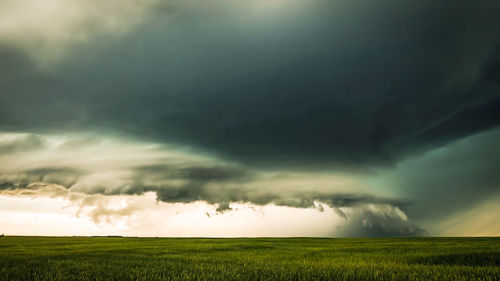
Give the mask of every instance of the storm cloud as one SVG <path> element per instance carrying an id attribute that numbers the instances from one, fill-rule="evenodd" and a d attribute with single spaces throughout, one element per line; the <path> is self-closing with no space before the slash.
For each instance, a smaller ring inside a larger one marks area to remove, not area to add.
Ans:
<path id="1" fill-rule="evenodd" d="M 413 223 L 405 217 L 402 221 L 400 207 L 408 205 L 409 201 L 370 193 L 360 184 L 341 175 L 299 173 L 291 171 L 261 171 L 201 155 L 192 155 L 186 150 L 153 143 L 127 142 L 109 137 L 98 141 L 94 138 L 78 135 L 69 137 L 20 134 L 0 134 L 0 144 L 4 142 L 12 146 L 16 141 L 22 144 L 30 139 L 37 139 L 44 144 L 36 150 L 15 151 L 0 156 L 0 195 L 17 196 L 45 196 L 66 198 L 81 209 L 93 206 L 90 216 L 97 222 L 117 216 L 128 216 L 140 210 L 133 199 L 129 205 L 115 209 L 106 207 L 107 196 L 142 195 L 154 193 L 158 201 L 168 203 L 184 203 L 188 204 L 202 201 L 217 207 L 216 211 L 220 214 L 232 210 L 231 203 L 251 204 L 257 206 L 271 205 L 298 208 L 314 208 L 323 213 L 325 204 L 346 222 L 346 230 L 341 235 L 349 236 L 364 235 L 372 229 L 374 235 L 415 235 L 421 233 L 413 231 Z M 355 223 L 370 219 L 370 224 L 365 223 L 359 228 L 351 229 Z"/>
<path id="2" fill-rule="evenodd" d="M 66 126 L 107 127 L 133 134 L 141 134 L 154 139 L 191 145 L 217 153 L 232 160 L 263 165 L 325 163 L 338 163 L 353 167 L 367 165 L 391 165 L 403 158 L 445 144 L 450 141 L 496 126 L 499 120 L 498 68 L 500 35 L 498 18 L 499 4 L 491 1 L 459 1 L 449 5 L 426 1 L 407 3 L 386 0 L 381 3 L 362 1 L 315 1 L 286 17 L 278 10 L 264 18 L 245 14 L 246 4 L 225 5 L 225 1 L 216 1 L 211 9 L 172 2 L 173 10 L 159 10 L 118 42 L 105 46 L 74 48 L 80 54 L 61 63 L 50 73 L 38 73 L 17 50 L 9 52 L 10 68 L 1 72 L 14 72 L 2 85 L 2 127 L 17 129 L 60 129 Z"/>
<path id="3" fill-rule="evenodd" d="M 404 1 L 292 0 L 207 1 L 195 0 L 90 1 L 67 5 L 58 0 L 49 0 L 43 13 L 39 12 L 37 1 L 28 1 L 26 13 L 20 18 L 20 5 L 13 0 L 0 3 L 0 93 L 0 161 L 0 187 L 4 190 L 22 190 L 39 183 L 59 186 L 71 192 L 92 195 L 138 195 L 153 192 L 159 201 L 171 203 L 205 202 L 216 205 L 220 212 L 228 211 L 233 202 L 317 209 L 319 201 L 350 221 L 342 231 L 347 236 L 419 235 L 425 232 L 413 221 L 431 226 L 467 208 L 475 208 L 498 193 L 498 127 L 500 120 L 500 3 L 496 1 Z"/>
<path id="4" fill-rule="evenodd" d="M 172 203 L 181 202 L 189 203 L 200 200 L 213 204 L 226 205 L 232 202 L 248 202 L 260 205 L 270 204 L 306 208 L 314 207 L 317 200 L 334 207 L 347 207 L 369 203 L 403 205 L 409 203 L 404 200 L 388 199 L 368 194 L 355 181 L 347 180 L 341 175 L 317 175 L 323 183 L 318 189 L 312 175 L 286 171 L 259 171 L 240 165 L 197 154 L 190 154 L 189 150 L 157 144 L 124 141 L 109 137 L 96 141 L 88 140 L 85 136 L 75 135 L 68 138 L 23 134 L 3 134 L 0 139 L 0 145 L 4 142 L 11 146 L 22 146 L 27 140 L 36 139 L 45 144 L 36 150 L 30 149 L 19 151 L 14 150 L 0 157 L 1 168 L 0 185 L 3 189 L 23 189 L 38 183 L 58 185 L 75 192 L 110 195 L 156 193 L 159 200 Z M 294 183 L 289 183 L 290 179 L 294 179 Z M 128 151 L 125 156 L 122 151 Z"/>
<path id="5" fill-rule="evenodd" d="M 431 151 L 419 157 L 401 162 L 397 168 L 380 172 L 378 179 L 372 181 L 373 185 L 380 184 L 386 186 L 392 186 L 394 189 L 392 193 L 412 199 L 413 204 L 409 205 L 404 208 L 408 216 L 429 226 L 438 226 L 437 222 L 455 217 L 457 213 L 464 213 L 469 210 L 479 208 L 483 203 L 500 199 L 500 176 L 497 171 L 500 164 L 500 156 L 498 146 L 500 142 L 500 130 L 497 129 L 462 139 L 442 148 Z"/>

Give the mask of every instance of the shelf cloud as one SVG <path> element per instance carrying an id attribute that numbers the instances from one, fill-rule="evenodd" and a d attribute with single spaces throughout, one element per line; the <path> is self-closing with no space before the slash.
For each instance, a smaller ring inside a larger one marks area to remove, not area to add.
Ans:
<path id="1" fill-rule="evenodd" d="M 326 209 L 340 219 L 347 218 L 337 235 L 353 236 L 439 234 L 459 213 L 483 210 L 482 205 L 498 196 L 498 126 L 500 122 L 500 3 L 486 0 L 439 3 L 428 0 L 409 3 L 393 0 L 371 1 L 317 0 L 263 1 L 196 0 L 74 1 L 47 0 L 42 4 L 37 1 L 4 1 L 0 2 L 0 132 L 0 189 L 10 197 L 43 187 L 86 196 L 152 196 L 163 204 L 192 204 L 199 201 L 214 207 L 220 215 L 230 212 L 233 204 L 243 204 L 317 210 Z"/>
<path id="2" fill-rule="evenodd" d="M 352 226 L 358 221 L 360 229 L 350 229 L 344 235 L 364 235 L 364 231 L 375 231 L 372 235 L 413 235 L 418 233 L 399 207 L 409 204 L 405 200 L 386 198 L 368 193 L 355 181 L 347 179 L 341 175 L 311 175 L 288 171 L 273 172 L 259 171 L 231 163 L 226 163 L 220 160 L 193 154 L 180 148 L 174 148 L 163 145 L 119 140 L 112 137 L 106 138 L 75 134 L 68 136 L 44 136 L 18 133 L 0 135 L 0 148 L 20 147 L 26 150 L 11 149 L 0 157 L 0 161 L 2 165 L 0 181 L 0 195 L 19 196 L 45 196 L 66 198 L 81 208 L 94 204 L 99 207 L 90 213 L 96 222 L 108 216 L 126 216 L 136 211 L 135 204 L 112 211 L 96 202 L 106 202 L 105 196 L 142 195 L 153 192 L 158 201 L 168 203 L 193 203 L 201 201 L 218 206 L 216 212 L 221 213 L 232 210 L 231 203 L 248 203 L 257 206 L 271 205 L 298 208 L 317 208 L 319 213 L 325 209 L 317 204 L 325 204 Z M 289 184 L 290 179 L 294 179 L 294 184 Z M 394 229 L 390 228 L 392 223 L 396 225 Z M 369 223 L 360 223 L 368 219 Z M 37 143 L 35 148 L 30 144 Z"/>

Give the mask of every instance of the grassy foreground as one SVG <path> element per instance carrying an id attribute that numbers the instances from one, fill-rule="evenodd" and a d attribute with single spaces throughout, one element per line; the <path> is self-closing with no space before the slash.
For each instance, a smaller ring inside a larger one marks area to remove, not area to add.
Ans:
<path id="1" fill-rule="evenodd" d="M 500 280 L 500 238 L 412 238 L 390 239 L 327 239 L 300 238 L 272 239 L 182 239 L 154 238 L 85 238 L 1 237 L 0 242 L 0 280 Z"/>

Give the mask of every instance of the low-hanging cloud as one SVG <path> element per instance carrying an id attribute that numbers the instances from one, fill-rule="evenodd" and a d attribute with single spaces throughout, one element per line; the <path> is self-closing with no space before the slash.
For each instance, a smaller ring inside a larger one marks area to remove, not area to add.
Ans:
<path id="1" fill-rule="evenodd" d="M 413 204 L 409 205 L 405 208 L 406 214 L 422 224 L 430 231 L 434 228 L 435 233 L 447 232 L 441 223 L 454 218 L 456 224 L 460 214 L 465 214 L 474 210 L 486 210 L 483 204 L 500 199 L 500 177 L 498 170 L 500 163 L 500 151 L 498 147 L 500 140 L 500 129 L 495 129 L 483 133 L 468 137 L 452 143 L 445 147 L 428 152 L 418 157 L 401 162 L 396 168 L 379 172 L 379 179 L 382 185 L 392 187 L 392 192 L 412 199 Z M 471 221 L 463 221 L 463 225 L 470 225 L 482 219 L 479 217 Z M 495 229 L 495 225 L 483 226 L 483 230 L 486 234 L 489 229 Z M 461 229 L 460 225 L 453 226 L 448 224 L 446 228 Z M 485 212 L 484 216 L 498 217 L 498 215 L 489 214 Z M 377 180 L 372 180 L 373 184 Z"/>
<path id="2" fill-rule="evenodd" d="M 417 236 L 426 234 L 426 232 L 416 224 L 409 220 L 405 213 L 395 206 L 386 204 L 368 204 L 360 207 L 351 209 L 348 215 L 349 218 L 344 225 L 341 226 L 338 233 L 339 236 L 355 237 L 359 237 L 410 236 Z"/>
<path id="3" fill-rule="evenodd" d="M 127 141 L 106 138 L 102 140 L 78 135 L 70 137 L 54 136 L 35 136 L 28 134 L 5 134 L 0 139 L 0 145 L 4 142 L 11 146 L 16 142 L 23 143 L 27 139 L 38 138 L 45 144 L 34 150 L 30 148 L 25 151 L 15 150 L 0 157 L 0 184 L 3 194 L 12 195 L 33 196 L 50 195 L 68 198 L 82 208 L 93 204 L 95 208 L 90 214 L 97 223 L 102 217 L 130 215 L 136 209 L 135 205 L 114 210 L 105 207 L 106 196 L 141 195 L 154 192 L 158 201 L 169 203 L 191 203 L 201 201 L 217 206 L 217 212 L 230 212 L 232 203 L 248 203 L 256 205 L 271 205 L 299 208 L 318 208 L 322 204 L 326 204 L 348 222 L 365 215 L 358 212 L 350 215 L 351 210 L 373 206 L 384 208 L 391 206 L 402 212 L 397 206 L 405 206 L 408 201 L 370 194 L 354 181 L 345 179 L 341 176 L 322 175 L 319 182 L 316 175 L 299 174 L 292 172 L 267 172 L 259 171 L 199 154 L 195 155 L 186 150 L 178 148 L 172 151 L 165 145 Z M 378 228 L 380 222 L 385 225 L 394 222 L 392 216 L 381 221 L 373 210 L 366 214 L 372 222 L 375 235 L 382 235 Z M 387 235 L 403 232 L 409 235 L 419 234 L 398 227 L 400 219 L 396 220 L 394 229 L 385 229 Z M 354 235 L 359 232 L 346 232 L 341 235 Z M 294 184 L 288 182 L 295 177 Z"/>
<path id="4" fill-rule="evenodd" d="M 247 167 L 178 149 L 172 149 L 162 145 L 154 145 L 114 140 L 110 138 L 99 141 L 90 141 L 84 137 L 74 136 L 64 140 L 57 140 L 57 137 L 46 137 L 14 133 L 21 148 L 28 139 L 38 139 L 46 145 L 41 145 L 35 150 L 29 147 L 24 151 L 13 150 L 0 158 L 1 162 L 9 165 L 2 165 L 0 178 L 4 188 L 25 188 L 31 184 L 38 182 L 63 186 L 72 191 L 92 194 L 96 193 L 108 195 L 131 194 L 140 194 L 151 191 L 156 192 L 159 200 L 166 202 L 192 202 L 198 200 L 204 200 L 213 204 L 236 202 L 249 202 L 262 205 L 272 203 L 279 205 L 307 208 L 314 206 L 315 199 L 337 207 L 353 206 L 359 203 L 385 203 L 404 204 L 403 201 L 385 199 L 364 193 L 361 186 L 340 176 L 325 176 L 324 188 L 309 188 L 306 184 L 314 184 L 314 180 L 306 173 L 294 177 L 294 172 L 270 172 L 253 170 Z M 15 146 L 16 138 L 7 135 L 5 146 Z M 295 184 L 288 183 L 292 178 Z M 128 151 L 125 156 L 122 151 Z"/>
<path id="5" fill-rule="evenodd" d="M 139 218 L 150 211 L 154 212 L 169 207 L 160 201 L 161 208 L 151 202 L 151 192 L 139 195 L 112 195 L 90 194 L 72 191 L 62 186 L 42 183 L 33 183 L 19 189 L 0 189 L 0 196 L 19 197 L 29 197 L 35 200 L 46 197 L 53 198 L 61 198 L 69 202 L 64 208 L 77 207 L 76 217 L 87 216 L 96 224 L 100 225 L 104 223 L 113 224 L 114 221 L 126 218 Z M 340 237 L 364 237 L 405 236 L 425 235 L 424 231 L 409 219 L 401 209 L 390 204 L 357 202 L 357 204 L 336 208 L 326 207 L 336 215 L 336 222 L 331 222 L 336 226 L 320 235 Z M 242 210 L 240 205 L 233 210 L 234 204 L 220 203 L 218 208 L 206 213 L 207 218 L 214 218 L 220 215 L 230 214 L 237 215 Z M 267 216 L 266 211 L 256 209 L 254 204 L 245 203 L 247 208 L 251 209 L 255 215 Z M 325 207 L 320 203 L 314 203 L 319 213 L 326 212 Z M 231 235 L 233 230 L 229 230 L 223 235 Z M 276 204 L 266 204 L 267 207 L 276 207 Z M 170 206 L 179 205 L 177 201 Z M 189 203 L 196 205 L 199 201 Z M 161 221 L 156 224 L 162 225 Z M 280 206 L 286 207 L 290 210 L 288 206 Z"/>

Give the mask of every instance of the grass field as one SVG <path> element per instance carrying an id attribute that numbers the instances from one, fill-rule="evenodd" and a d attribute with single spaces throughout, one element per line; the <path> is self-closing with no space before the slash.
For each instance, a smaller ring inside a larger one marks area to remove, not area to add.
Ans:
<path id="1" fill-rule="evenodd" d="M 0 280 L 500 280 L 500 238 L 434 238 L 366 239 L 317 239 L 307 238 L 265 239 L 179 239 L 157 238 L 107 238 L 103 237 L 87 238 L 1 237 L 0 242 Z"/>

